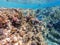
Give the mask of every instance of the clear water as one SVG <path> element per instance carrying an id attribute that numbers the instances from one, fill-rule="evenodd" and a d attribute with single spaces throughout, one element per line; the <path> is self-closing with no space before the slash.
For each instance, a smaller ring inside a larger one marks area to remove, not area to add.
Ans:
<path id="1" fill-rule="evenodd" d="M 54 6 L 59 6 L 60 4 L 60 0 L 0 0 L 0 7 L 13 8 L 30 8 L 34 9 L 39 8 L 49 7 Z"/>

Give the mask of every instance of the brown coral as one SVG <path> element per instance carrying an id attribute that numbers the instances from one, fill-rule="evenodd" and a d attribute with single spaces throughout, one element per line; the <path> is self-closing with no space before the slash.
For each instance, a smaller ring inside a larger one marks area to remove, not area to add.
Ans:
<path id="1" fill-rule="evenodd" d="M 45 41 L 44 43 L 44 38 L 43 38 L 41 30 L 42 30 L 44 29 L 39 28 L 43 26 L 41 22 L 37 19 L 32 16 L 33 15 L 28 12 L 26 16 L 25 17 L 23 13 L 20 9 L 20 11 L 16 9 L 1 9 L 0 16 L 0 32 L 0 36 L 3 37 L 4 36 L 1 36 L 2 35 L 6 36 L 4 38 L 1 38 L 0 42 L 1 40 L 0 45 L 46 45 Z M 2 17 L 2 15 L 3 15 L 3 16 Z M 41 24 L 41 25 L 40 26 L 40 24 Z"/>

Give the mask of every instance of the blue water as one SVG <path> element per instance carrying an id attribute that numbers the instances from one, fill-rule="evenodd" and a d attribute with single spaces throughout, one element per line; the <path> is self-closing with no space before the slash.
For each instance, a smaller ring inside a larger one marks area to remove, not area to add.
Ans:
<path id="1" fill-rule="evenodd" d="M 44 0 L 40 3 L 25 3 L 27 4 L 23 3 L 19 3 L 11 1 L 11 2 L 4 0 L 0 0 L 0 7 L 13 8 L 26 8 L 24 9 L 29 8 L 35 9 L 38 8 L 42 8 L 55 6 L 60 6 L 60 0 L 53 0 L 55 1 L 49 0 L 45 0 L 45 3 Z M 35 2 L 37 1 L 39 0 L 35 0 Z M 23 0 L 21 0 L 21 1 L 22 1 Z M 50 2 L 49 3 L 49 1 L 50 1 Z"/>

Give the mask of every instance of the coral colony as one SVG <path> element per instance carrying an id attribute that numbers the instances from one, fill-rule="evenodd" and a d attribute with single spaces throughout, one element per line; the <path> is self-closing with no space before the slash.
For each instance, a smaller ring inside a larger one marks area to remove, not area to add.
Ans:
<path id="1" fill-rule="evenodd" d="M 44 25 L 42 21 L 40 21 L 38 19 L 34 18 L 33 14 L 31 14 L 31 11 L 35 12 L 33 10 L 29 10 L 29 9 L 28 10 L 22 10 L 22 9 L 0 9 L 0 45 L 47 45 L 44 40 L 43 35 L 42 35 L 42 30 L 44 29 Z M 26 13 L 25 16 L 24 13 Z M 24 12 L 24 11 L 26 11 Z M 26 12 L 27 12 L 27 13 Z"/>

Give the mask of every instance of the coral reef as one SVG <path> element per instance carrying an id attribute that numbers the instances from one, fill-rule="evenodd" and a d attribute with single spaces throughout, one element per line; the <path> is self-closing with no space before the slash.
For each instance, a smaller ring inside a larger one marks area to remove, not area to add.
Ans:
<path id="1" fill-rule="evenodd" d="M 18 9 L 10 9 L 2 8 L 4 9 L 0 9 L 0 45 L 47 45 L 45 42 L 44 38 L 43 37 L 42 32 L 44 29 L 44 25 L 42 21 L 40 21 L 33 16 L 33 14 L 30 14 L 30 11 L 32 10 L 27 10 L 27 13 L 28 14 L 24 14 L 24 10 L 25 12 L 26 10 Z"/>
<path id="2" fill-rule="evenodd" d="M 45 29 L 46 27 L 45 31 L 42 32 L 44 32 L 43 36 L 44 34 L 44 37 L 52 42 L 54 42 L 58 44 L 59 45 L 60 45 L 60 7 L 52 7 L 48 8 L 49 7 L 42 9 L 40 9 L 36 10 L 36 16 L 38 19 L 43 21 L 44 23 L 45 21 Z M 51 45 L 53 45 L 52 43 Z M 48 44 L 49 44 L 49 43 L 48 42 Z M 55 45 L 56 45 L 56 44 L 55 43 Z"/>

